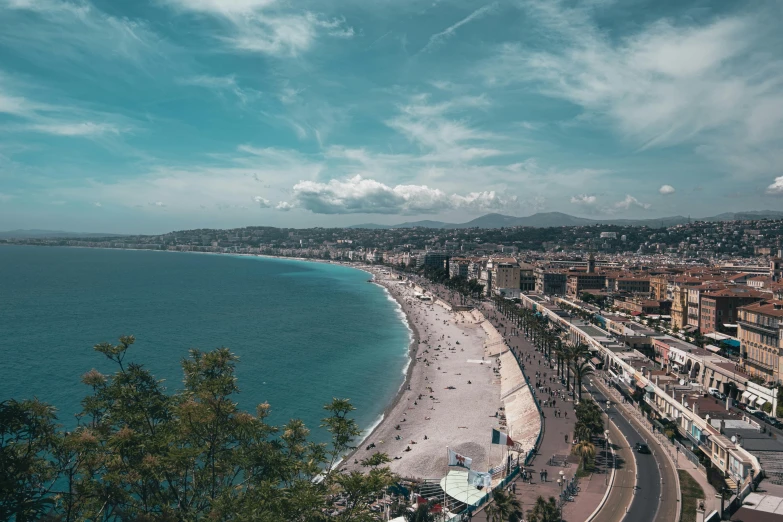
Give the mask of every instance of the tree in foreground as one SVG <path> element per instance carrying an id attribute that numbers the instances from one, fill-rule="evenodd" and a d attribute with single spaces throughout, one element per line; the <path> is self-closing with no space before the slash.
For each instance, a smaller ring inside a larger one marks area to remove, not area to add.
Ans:
<path id="1" fill-rule="evenodd" d="M 486 508 L 488 519 L 492 522 L 519 522 L 523 520 L 522 504 L 514 495 L 500 488 L 493 491 L 492 503 Z"/>
<path id="2" fill-rule="evenodd" d="M 536 500 L 536 501 L 528 517 L 528 522 L 560 522 L 560 511 L 554 497 L 550 497 L 547 501 L 540 495 Z"/>
<path id="3" fill-rule="evenodd" d="M 396 479 L 385 465 L 389 457 L 380 453 L 362 462 L 368 473 L 340 471 L 333 466 L 350 450 L 360 431 L 349 415 L 354 409 L 348 400 L 335 399 L 327 405 L 322 426 L 332 435 L 329 445 L 309 442 L 309 430 L 300 420 L 292 420 L 280 429 L 267 423 L 270 405 L 261 403 L 253 414 L 239 410 L 234 398 L 238 390 L 234 370 L 237 357 L 224 347 L 207 353 L 193 349 L 183 362 L 184 390 L 168 395 L 161 382 L 140 365 L 124 361 L 135 338 L 123 337 L 118 345 L 100 344 L 94 348 L 116 364 L 117 372 L 109 377 L 92 369 L 81 378 L 91 391 L 84 399 L 76 430 L 62 431 L 52 407 L 37 400 L 23 401 L 6 400 L 0 404 L 0 520 L 115 521 L 178 521 L 206 519 L 232 521 L 324 521 L 332 508 L 330 499 L 338 495 L 346 501 L 343 513 L 329 519 L 360 522 L 380 519 L 369 507 Z"/>

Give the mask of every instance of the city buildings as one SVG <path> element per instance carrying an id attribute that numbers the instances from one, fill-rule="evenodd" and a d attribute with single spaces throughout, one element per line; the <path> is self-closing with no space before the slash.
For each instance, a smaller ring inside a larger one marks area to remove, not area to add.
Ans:
<path id="1" fill-rule="evenodd" d="M 783 319 L 783 301 L 775 300 L 765 300 L 739 308 L 738 322 L 739 326 L 738 333 L 741 345 L 740 352 L 740 363 L 744 371 L 752 376 L 776 383 L 781 382 L 781 332 L 780 326 Z"/>

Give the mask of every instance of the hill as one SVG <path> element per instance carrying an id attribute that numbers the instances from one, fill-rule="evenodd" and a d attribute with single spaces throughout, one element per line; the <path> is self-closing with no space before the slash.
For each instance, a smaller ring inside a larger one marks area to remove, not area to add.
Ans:
<path id="1" fill-rule="evenodd" d="M 570 226 L 585 226 L 598 224 L 624 226 L 644 226 L 652 228 L 660 228 L 673 226 L 689 222 L 690 218 L 682 216 L 673 216 L 650 219 L 592 219 L 574 216 L 559 212 L 535 213 L 529 216 L 519 217 L 493 213 L 479 217 L 465 223 L 448 223 L 428 220 L 402 223 L 395 225 L 364 224 L 351 226 L 350 228 L 382 229 L 403 228 L 412 228 L 416 227 L 452 229 L 463 228 L 494 228 L 523 226 L 540 228 Z M 774 219 L 783 219 L 783 212 L 777 211 L 764 210 L 764 211 L 731 212 L 693 220 L 713 222 L 743 220 Z"/>

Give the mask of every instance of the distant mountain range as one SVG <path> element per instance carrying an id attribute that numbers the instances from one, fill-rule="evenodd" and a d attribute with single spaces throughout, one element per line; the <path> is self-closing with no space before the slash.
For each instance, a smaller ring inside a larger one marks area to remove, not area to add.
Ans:
<path id="1" fill-rule="evenodd" d="M 60 231 L 44 230 L 34 229 L 24 230 L 20 230 L 4 231 L 0 231 L 0 239 L 14 239 L 37 238 L 78 238 L 119 237 L 123 235 L 119 234 L 99 233 L 87 233 Z"/>
<path id="2" fill-rule="evenodd" d="M 509 216 L 495 213 L 485 215 L 464 223 L 455 224 L 428 220 L 402 223 L 397 225 L 359 224 L 348 228 L 378 229 L 409 228 L 419 227 L 428 228 L 459 229 L 464 228 L 494 228 L 524 226 L 542 228 L 551 227 L 595 225 L 599 224 L 625 226 L 645 226 L 653 228 L 663 228 L 698 220 L 712 222 L 763 219 L 783 219 L 783 212 L 777 211 L 764 210 L 733 213 L 734 212 L 723 213 L 715 216 L 700 218 L 690 218 L 682 216 L 674 216 L 652 219 L 591 219 L 573 216 L 558 212 L 537 213 L 530 216 L 522 217 Z"/>

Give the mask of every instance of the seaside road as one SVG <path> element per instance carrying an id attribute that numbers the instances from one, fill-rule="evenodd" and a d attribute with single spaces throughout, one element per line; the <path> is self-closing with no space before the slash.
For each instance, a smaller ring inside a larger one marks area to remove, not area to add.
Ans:
<path id="1" fill-rule="evenodd" d="M 631 424 L 635 430 L 649 446 L 658 466 L 660 486 L 660 501 L 656 520 L 676 522 L 677 518 L 679 497 L 678 482 L 675 476 L 675 471 L 671 461 L 664 454 L 664 450 L 657 439 L 649 436 L 649 432 L 641 424 L 637 418 L 638 412 L 633 410 L 633 405 L 618 403 L 609 394 L 608 385 L 597 376 L 592 379 L 593 386 L 601 388 L 604 395 L 612 401 L 613 407 L 621 414 L 622 418 Z"/>
<path id="2" fill-rule="evenodd" d="M 631 449 L 638 443 L 648 443 L 654 454 L 641 454 L 635 451 L 637 471 L 637 486 L 634 497 L 628 512 L 628 520 L 636 522 L 656 521 L 675 522 L 676 512 L 676 491 L 672 492 L 672 488 L 676 488 L 674 479 L 663 481 L 660 466 L 664 466 L 664 475 L 667 467 L 671 467 L 664 455 L 658 452 L 651 441 L 642 435 L 643 431 L 634 422 L 633 416 L 623 411 L 623 405 L 618 405 L 615 400 L 610 399 L 613 405 L 606 410 L 612 420 L 621 431 Z M 591 393 L 599 404 L 606 405 L 608 391 L 597 375 L 592 381 L 585 384 L 585 388 Z M 666 489 L 666 498 L 661 497 L 664 489 Z"/>
<path id="3" fill-rule="evenodd" d="M 633 450 L 628 444 L 621 432 L 613 422 L 608 422 L 607 427 L 615 454 L 615 466 L 616 471 L 614 481 L 608 497 L 604 505 L 595 517 L 592 522 L 620 522 L 625 518 L 627 509 L 634 497 L 636 482 L 636 464 Z M 612 465 L 612 459 L 608 463 Z"/>

